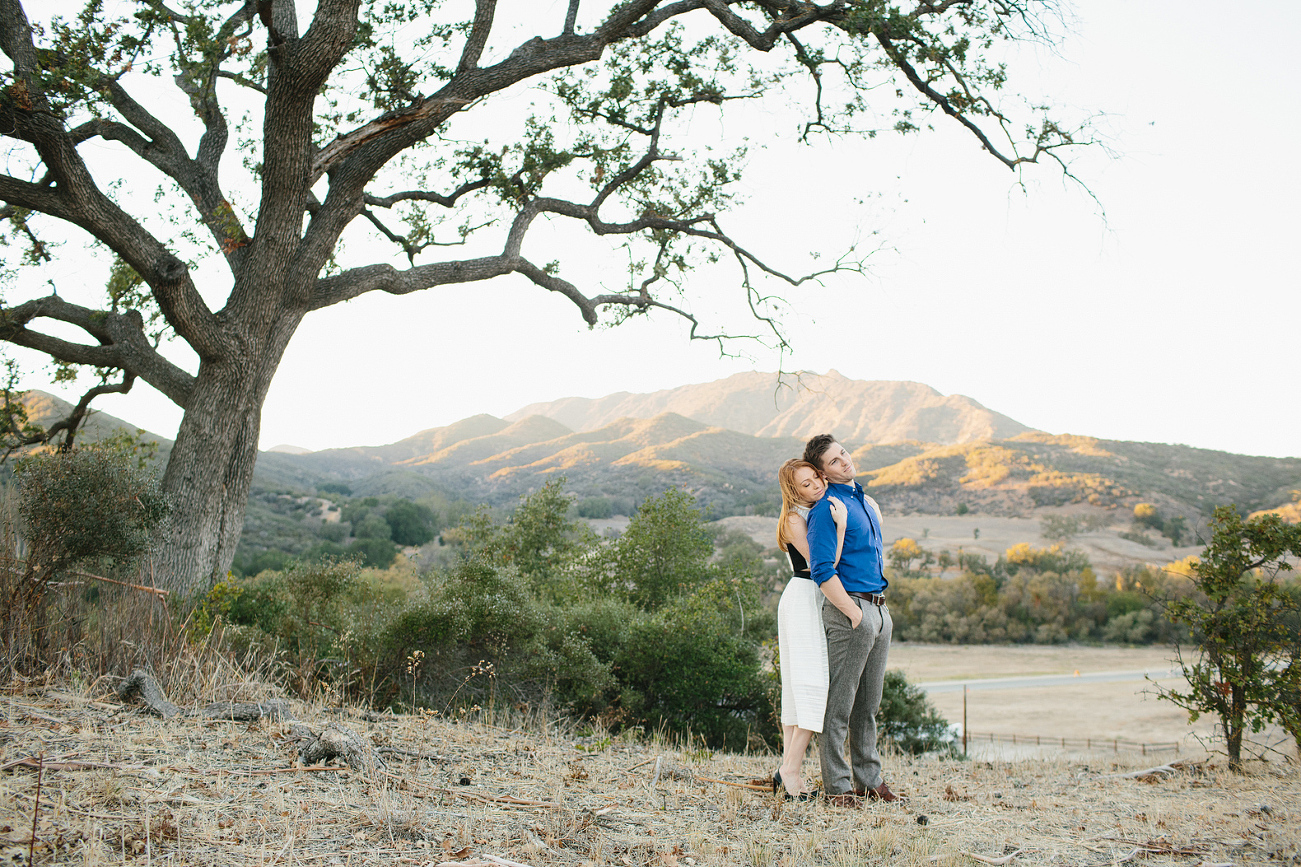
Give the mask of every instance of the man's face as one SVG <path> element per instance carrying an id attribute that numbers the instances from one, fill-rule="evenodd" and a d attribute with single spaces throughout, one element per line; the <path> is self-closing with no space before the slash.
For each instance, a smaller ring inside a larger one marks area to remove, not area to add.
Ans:
<path id="1" fill-rule="evenodd" d="M 851 457 L 845 448 L 837 442 L 833 442 L 822 455 L 820 461 L 824 474 L 828 482 L 840 484 L 850 484 L 856 476 L 856 470 Z"/>

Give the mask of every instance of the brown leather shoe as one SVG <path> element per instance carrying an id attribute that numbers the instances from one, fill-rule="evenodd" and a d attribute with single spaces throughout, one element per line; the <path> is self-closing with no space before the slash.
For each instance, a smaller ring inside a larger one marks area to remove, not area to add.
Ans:
<path id="1" fill-rule="evenodd" d="M 856 790 L 855 793 L 861 797 L 865 797 L 870 800 L 886 802 L 904 801 L 908 800 L 906 796 L 897 795 L 890 790 L 887 784 L 883 782 L 878 787 L 860 792 Z"/>
<path id="2" fill-rule="evenodd" d="M 826 796 L 826 801 L 833 806 L 852 809 L 861 808 L 863 802 L 860 796 L 852 792 Z"/>

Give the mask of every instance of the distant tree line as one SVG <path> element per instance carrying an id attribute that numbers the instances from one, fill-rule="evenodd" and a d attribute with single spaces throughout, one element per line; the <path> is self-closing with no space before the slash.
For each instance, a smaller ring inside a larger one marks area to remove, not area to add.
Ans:
<path id="1" fill-rule="evenodd" d="M 253 493 L 246 513 L 244 530 L 230 571 L 238 577 L 252 576 L 270 569 L 282 569 L 295 561 L 312 561 L 328 557 L 353 559 L 368 567 L 383 569 L 389 567 L 403 548 L 426 545 L 475 508 L 472 503 L 439 492 L 416 500 L 392 495 L 356 497 L 345 483 L 329 482 L 318 485 L 314 496 L 297 492 L 260 490 Z"/>
<path id="2" fill-rule="evenodd" d="M 1100 579 L 1082 552 L 1064 548 L 1061 543 L 1039 548 L 1024 542 L 1008 549 L 992 563 L 984 556 L 962 552 L 956 557 L 940 552 L 941 566 L 952 565 L 957 572 L 946 578 L 907 569 L 921 549 L 914 540 L 902 540 L 891 549 L 890 598 L 897 639 L 941 643 L 1022 643 L 1107 642 L 1129 644 L 1170 643 L 1186 631 L 1162 616 L 1164 602 L 1193 592 L 1186 562 L 1165 568 L 1135 567 L 1123 570 L 1110 579 Z"/>

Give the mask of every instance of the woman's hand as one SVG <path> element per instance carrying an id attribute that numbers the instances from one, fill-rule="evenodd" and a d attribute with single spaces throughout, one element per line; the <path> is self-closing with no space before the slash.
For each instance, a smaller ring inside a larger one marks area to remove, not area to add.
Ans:
<path id="1" fill-rule="evenodd" d="M 835 497 L 828 498 L 830 512 L 834 523 L 838 528 L 845 526 L 847 518 L 847 511 L 843 502 L 839 499 Z"/>

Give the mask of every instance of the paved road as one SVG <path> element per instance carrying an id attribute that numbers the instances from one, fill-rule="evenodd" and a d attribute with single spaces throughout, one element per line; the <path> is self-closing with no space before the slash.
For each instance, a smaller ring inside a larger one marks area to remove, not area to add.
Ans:
<path id="1" fill-rule="evenodd" d="M 1107 683 L 1144 680 L 1148 677 L 1155 679 L 1165 679 L 1183 676 L 1177 668 L 1165 669 L 1152 669 L 1135 671 L 1097 672 L 1063 675 L 1051 675 L 926 682 L 916 684 L 929 694 L 961 692 L 965 685 L 969 691 L 1065 686 L 1089 683 Z"/>

